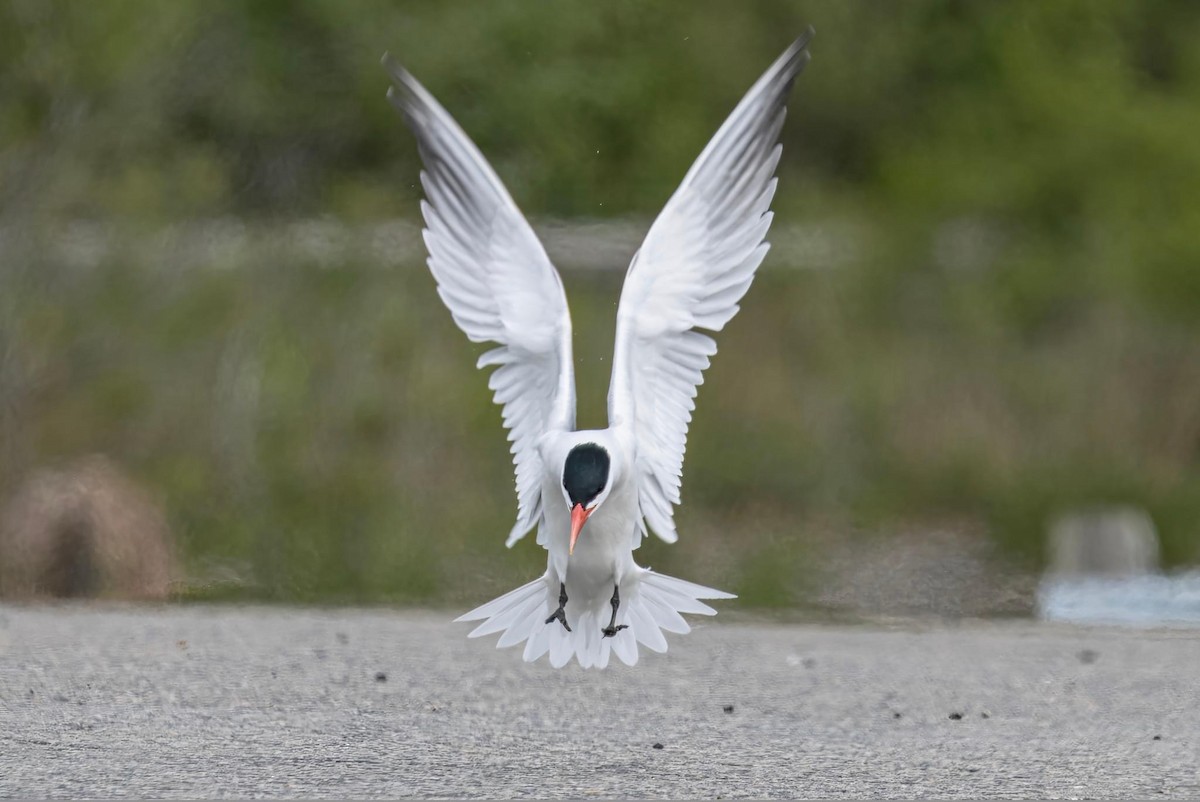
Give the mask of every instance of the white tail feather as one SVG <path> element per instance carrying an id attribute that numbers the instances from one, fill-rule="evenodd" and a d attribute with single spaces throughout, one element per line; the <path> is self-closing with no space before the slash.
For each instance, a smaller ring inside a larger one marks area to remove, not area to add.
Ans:
<path id="1" fill-rule="evenodd" d="M 490 618 L 516 604 L 533 596 L 535 589 L 545 588 L 546 577 L 543 576 L 458 617 L 455 622 L 473 621 Z"/>
<path id="2" fill-rule="evenodd" d="M 469 634 L 471 638 L 502 632 L 496 647 L 505 648 L 524 642 L 523 659 L 530 663 L 548 654 L 550 664 L 557 669 L 565 666 L 574 656 L 582 668 L 606 668 L 613 653 L 625 665 L 636 665 L 639 658 L 639 644 L 659 654 L 668 650 L 664 632 L 684 634 L 691 630 L 681 613 L 714 616 L 717 611 L 699 599 L 732 599 L 734 595 L 639 568 L 636 574 L 623 581 L 617 623 L 626 627 L 611 638 L 601 637 L 601 629 L 608 624 L 611 609 L 606 599 L 597 605 L 583 610 L 573 609 L 570 600 L 567 605 L 573 629 L 569 633 L 558 621 L 545 622 L 554 609 L 558 589 L 552 589 L 549 575 L 545 575 L 459 617 L 456 621 L 484 621 Z"/>

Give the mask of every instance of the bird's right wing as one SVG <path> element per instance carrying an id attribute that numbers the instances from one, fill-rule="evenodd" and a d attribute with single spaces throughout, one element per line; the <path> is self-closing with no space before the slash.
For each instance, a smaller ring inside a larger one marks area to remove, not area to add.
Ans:
<path id="1" fill-rule="evenodd" d="M 640 533 L 647 525 L 667 543 L 677 540 L 672 506 L 678 504 L 686 439 L 698 385 L 717 347 L 714 339 L 694 329 L 721 330 L 734 314 L 769 246 L 764 240 L 772 219 L 770 205 L 776 186 L 774 174 L 781 152 L 778 137 L 784 121 L 786 101 L 793 82 L 807 62 L 811 29 L 787 49 L 751 88 L 710 141 L 653 224 L 627 272 L 620 301 L 608 405 L 610 426 L 623 428 L 635 443 Z"/>
<path id="2" fill-rule="evenodd" d="M 478 149 L 427 90 L 386 54 L 382 60 L 394 83 L 387 95 L 417 136 L 424 167 L 421 179 L 427 198 L 421 205 L 426 224 L 424 239 L 430 255 L 428 261 L 440 295 L 460 329 L 474 342 L 493 341 L 500 346 L 481 355 L 477 367 L 498 366 L 488 380 L 512 442 L 518 500 L 518 519 L 507 540 L 509 547 L 540 522 L 542 508 L 541 491 L 542 467 L 536 444 L 543 432 L 574 428 L 575 394 L 571 342 L 571 323 L 562 282 L 536 235 Z"/>

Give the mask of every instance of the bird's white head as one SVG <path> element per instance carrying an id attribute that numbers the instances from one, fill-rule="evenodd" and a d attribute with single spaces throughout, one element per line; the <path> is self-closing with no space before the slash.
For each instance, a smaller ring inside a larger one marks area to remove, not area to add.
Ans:
<path id="1" fill-rule="evenodd" d="M 564 461 L 562 479 L 563 496 L 571 513 L 571 526 L 569 554 L 573 554 L 573 550 L 580 533 L 588 519 L 599 507 L 608 496 L 614 481 L 614 466 L 609 450 L 595 442 L 582 442 L 571 448 Z"/>

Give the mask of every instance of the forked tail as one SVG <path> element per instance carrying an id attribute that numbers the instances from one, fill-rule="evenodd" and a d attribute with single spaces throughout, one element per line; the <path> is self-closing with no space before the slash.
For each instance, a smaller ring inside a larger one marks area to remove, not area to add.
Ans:
<path id="1" fill-rule="evenodd" d="M 737 598 L 731 594 L 639 568 L 637 576 L 623 584 L 616 622 L 625 627 L 613 637 L 603 637 L 601 631 L 609 622 L 611 608 L 607 602 L 580 610 L 568 602 L 567 608 L 572 630 L 568 631 L 556 620 L 546 621 L 557 607 L 558 585 L 545 575 L 459 617 L 456 622 L 483 621 L 467 636 L 472 638 L 502 632 L 496 647 L 503 648 L 525 643 L 523 658 L 530 663 L 548 653 L 551 665 L 556 668 L 566 665 L 574 655 L 583 668 L 606 668 L 612 652 L 627 665 L 634 666 L 639 660 L 639 644 L 655 652 L 666 652 L 668 647 L 664 632 L 687 634 L 691 628 L 681 613 L 715 616 L 716 610 L 699 600 Z"/>

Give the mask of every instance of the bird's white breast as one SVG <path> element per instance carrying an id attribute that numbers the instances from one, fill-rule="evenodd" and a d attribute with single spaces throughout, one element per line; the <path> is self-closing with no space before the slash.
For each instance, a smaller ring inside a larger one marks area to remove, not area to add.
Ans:
<path id="1" fill-rule="evenodd" d="M 590 516 L 580 533 L 573 554 L 569 553 L 570 529 L 570 510 L 564 498 L 558 471 L 547 471 L 543 486 L 543 510 L 550 570 L 568 585 L 568 594 L 575 598 L 602 596 L 605 603 L 612 596 L 613 583 L 619 583 L 634 565 L 632 553 L 638 511 L 636 485 L 619 472 L 607 497 Z"/>

